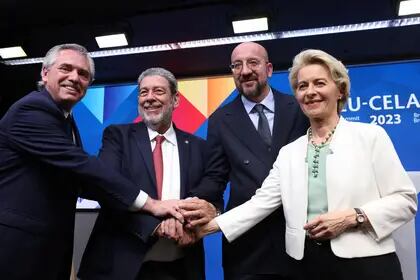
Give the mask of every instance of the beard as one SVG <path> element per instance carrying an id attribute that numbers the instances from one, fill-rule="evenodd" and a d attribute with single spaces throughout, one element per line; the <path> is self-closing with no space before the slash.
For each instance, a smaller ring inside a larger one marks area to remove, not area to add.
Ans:
<path id="1" fill-rule="evenodd" d="M 150 128 L 155 131 L 158 131 L 160 127 L 169 126 L 172 120 L 173 105 L 161 111 L 159 114 L 149 114 L 144 112 L 140 109 L 139 108 L 139 113 L 142 118 L 144 123 Z"/>
<path id="2" fill-rule="evenodd" d="M 253 89 L 247 88 L 245 91 L 244 89 L 241 85 L 238 89 L 238 90 L 240 94 L 248 98 L 259 97 L 262 93 L 262 86 L 258 83 Z"/>
<path id="3" fill-rule="evenodd" d="M 256 79 L 256 84 L 251 89 L 250 87 L 244 88 L 243 83 L 244 83 L 248 80 L 241 79 L 238 81 L 236 81 L 236 86 L 239 93 L 248 99 L 252 99 L 250 100 L 260 97 L 263 93 L 263 89 L 267 86 L 267 82 L 261 82 Z"/>

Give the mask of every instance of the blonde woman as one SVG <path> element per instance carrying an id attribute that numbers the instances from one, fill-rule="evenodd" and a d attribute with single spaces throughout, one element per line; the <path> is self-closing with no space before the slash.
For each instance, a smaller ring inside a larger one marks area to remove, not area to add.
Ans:
<path id="1" fill-rule="evenodd" d="M 221 230 L 228 240 L 232 242 L 282 205 L 286 221 L 286 252 L 297 261 L 297 273 L 304 279 L 329 279 L 342 280 L 349 279 L 370 280 L 403 279 L 399 262 L 391 233 L 414 217 L 417 209 L 417 200 L 416 191 L 401 163 L 390 139 L 382 127 L 374 125 L 347 121 L 340 115 L 349 95 L 350 83 L 346 68 L 340 61 L 325 52 L 318 50 L 306 50 L 295 56 L 289 76 L 291 86 L 303 112 L 309 118 L 311 126 L 305 135 L 281 149 L 272 169 L 261 187 L 249 201 L 217 217 L 199 230 L 200 236 Z"/>

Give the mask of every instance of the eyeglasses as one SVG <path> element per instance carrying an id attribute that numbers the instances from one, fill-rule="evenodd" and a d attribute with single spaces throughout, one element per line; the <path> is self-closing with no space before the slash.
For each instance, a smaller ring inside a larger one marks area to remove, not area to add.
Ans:
<path id="1" fill-rule="evenodd" d="M 155 96 L 161 96 L 167 93 L 168 91 L 165 89 L 160 87 L 157 87 L 149 89 L 147 88 L 140 88 L 139 91 L 138 96 L 143 97 L 145 97 L 150 94 L 148 93 L 150 92 Z"/>
<path id="2" fill-rule="evenodd" d="M 246 67 L 253 71 L 259 70 L 258 69 L 262 63 L 269 63 L 266 61 L 262 62 L 256 59 L 250 59 L 245 61 Z M 237 73 L 241 72 L 243 68 L 243 61 L 235 61 L 237 62 L 233 62 L 230 66 L 231 71 L 232 69 L 232 72 Z"/>

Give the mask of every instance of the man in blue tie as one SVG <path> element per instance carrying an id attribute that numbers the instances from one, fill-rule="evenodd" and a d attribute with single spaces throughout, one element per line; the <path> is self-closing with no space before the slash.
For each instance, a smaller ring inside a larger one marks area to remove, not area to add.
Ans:
<path id="1" fill-rule="evenodd" d="M 209 157 L 204 177 L 197 188 L 190 194 L 214 203 L 221 211 L 223 206 L 216 203 L 223 195 L 226 184 L 230 181 L 230 196 L 227 206 L 227 210 L 235 207 L 250 199 L 268 174 L 281 147 L 303 135 L 309 125 L 293 96 L 280 93 L 269 85 L 268 80 L 273 72 L 273 66 L 270 62 L 266 49 L 262 45 L 252 42 L 245 42 L 235 47 L 231 55 L 231 68 L 234 81 L 239 94 L 235 100 L 214 112 L 209 118 L 207 143 Z M 289 258 L 285 251 L 285 223 L 282 209 L 279 209 L 234 242 L 228 243 L 226 239 L 223 240 L 223 262 L 225 280 L 256 280 L 287 279 Z M 184 201 L 181 207 L 188 211 L 183 216 L 191 221 L 191 226 L 209 221 L 216 214 L 215 207 L 198 198 Z"/>

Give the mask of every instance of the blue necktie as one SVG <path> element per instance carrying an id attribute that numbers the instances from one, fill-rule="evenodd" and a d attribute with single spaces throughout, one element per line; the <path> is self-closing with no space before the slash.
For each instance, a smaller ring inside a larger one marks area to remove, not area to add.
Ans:
<path id="1" fill-rule="evenodd" d="M 263 111 L 265 106 L 262 104 L 256 104 L 253 109 L 253 110 L 257 112 L 259 117 L 258 120 L 258 131 L 260 135 L 263 140 L 267 145 L 271 146 L 271 133 L 268 120 L 266 116 Z"/>
<path id="2" fill-rule="evenodd" d="M 66 119 L 65 120 L 65 125 L 66 133 L 71 139 L 73 143 L 77 142 L 75 140 L 73 128 L 73 119 L 72 115 L 68 115 Z"/>

